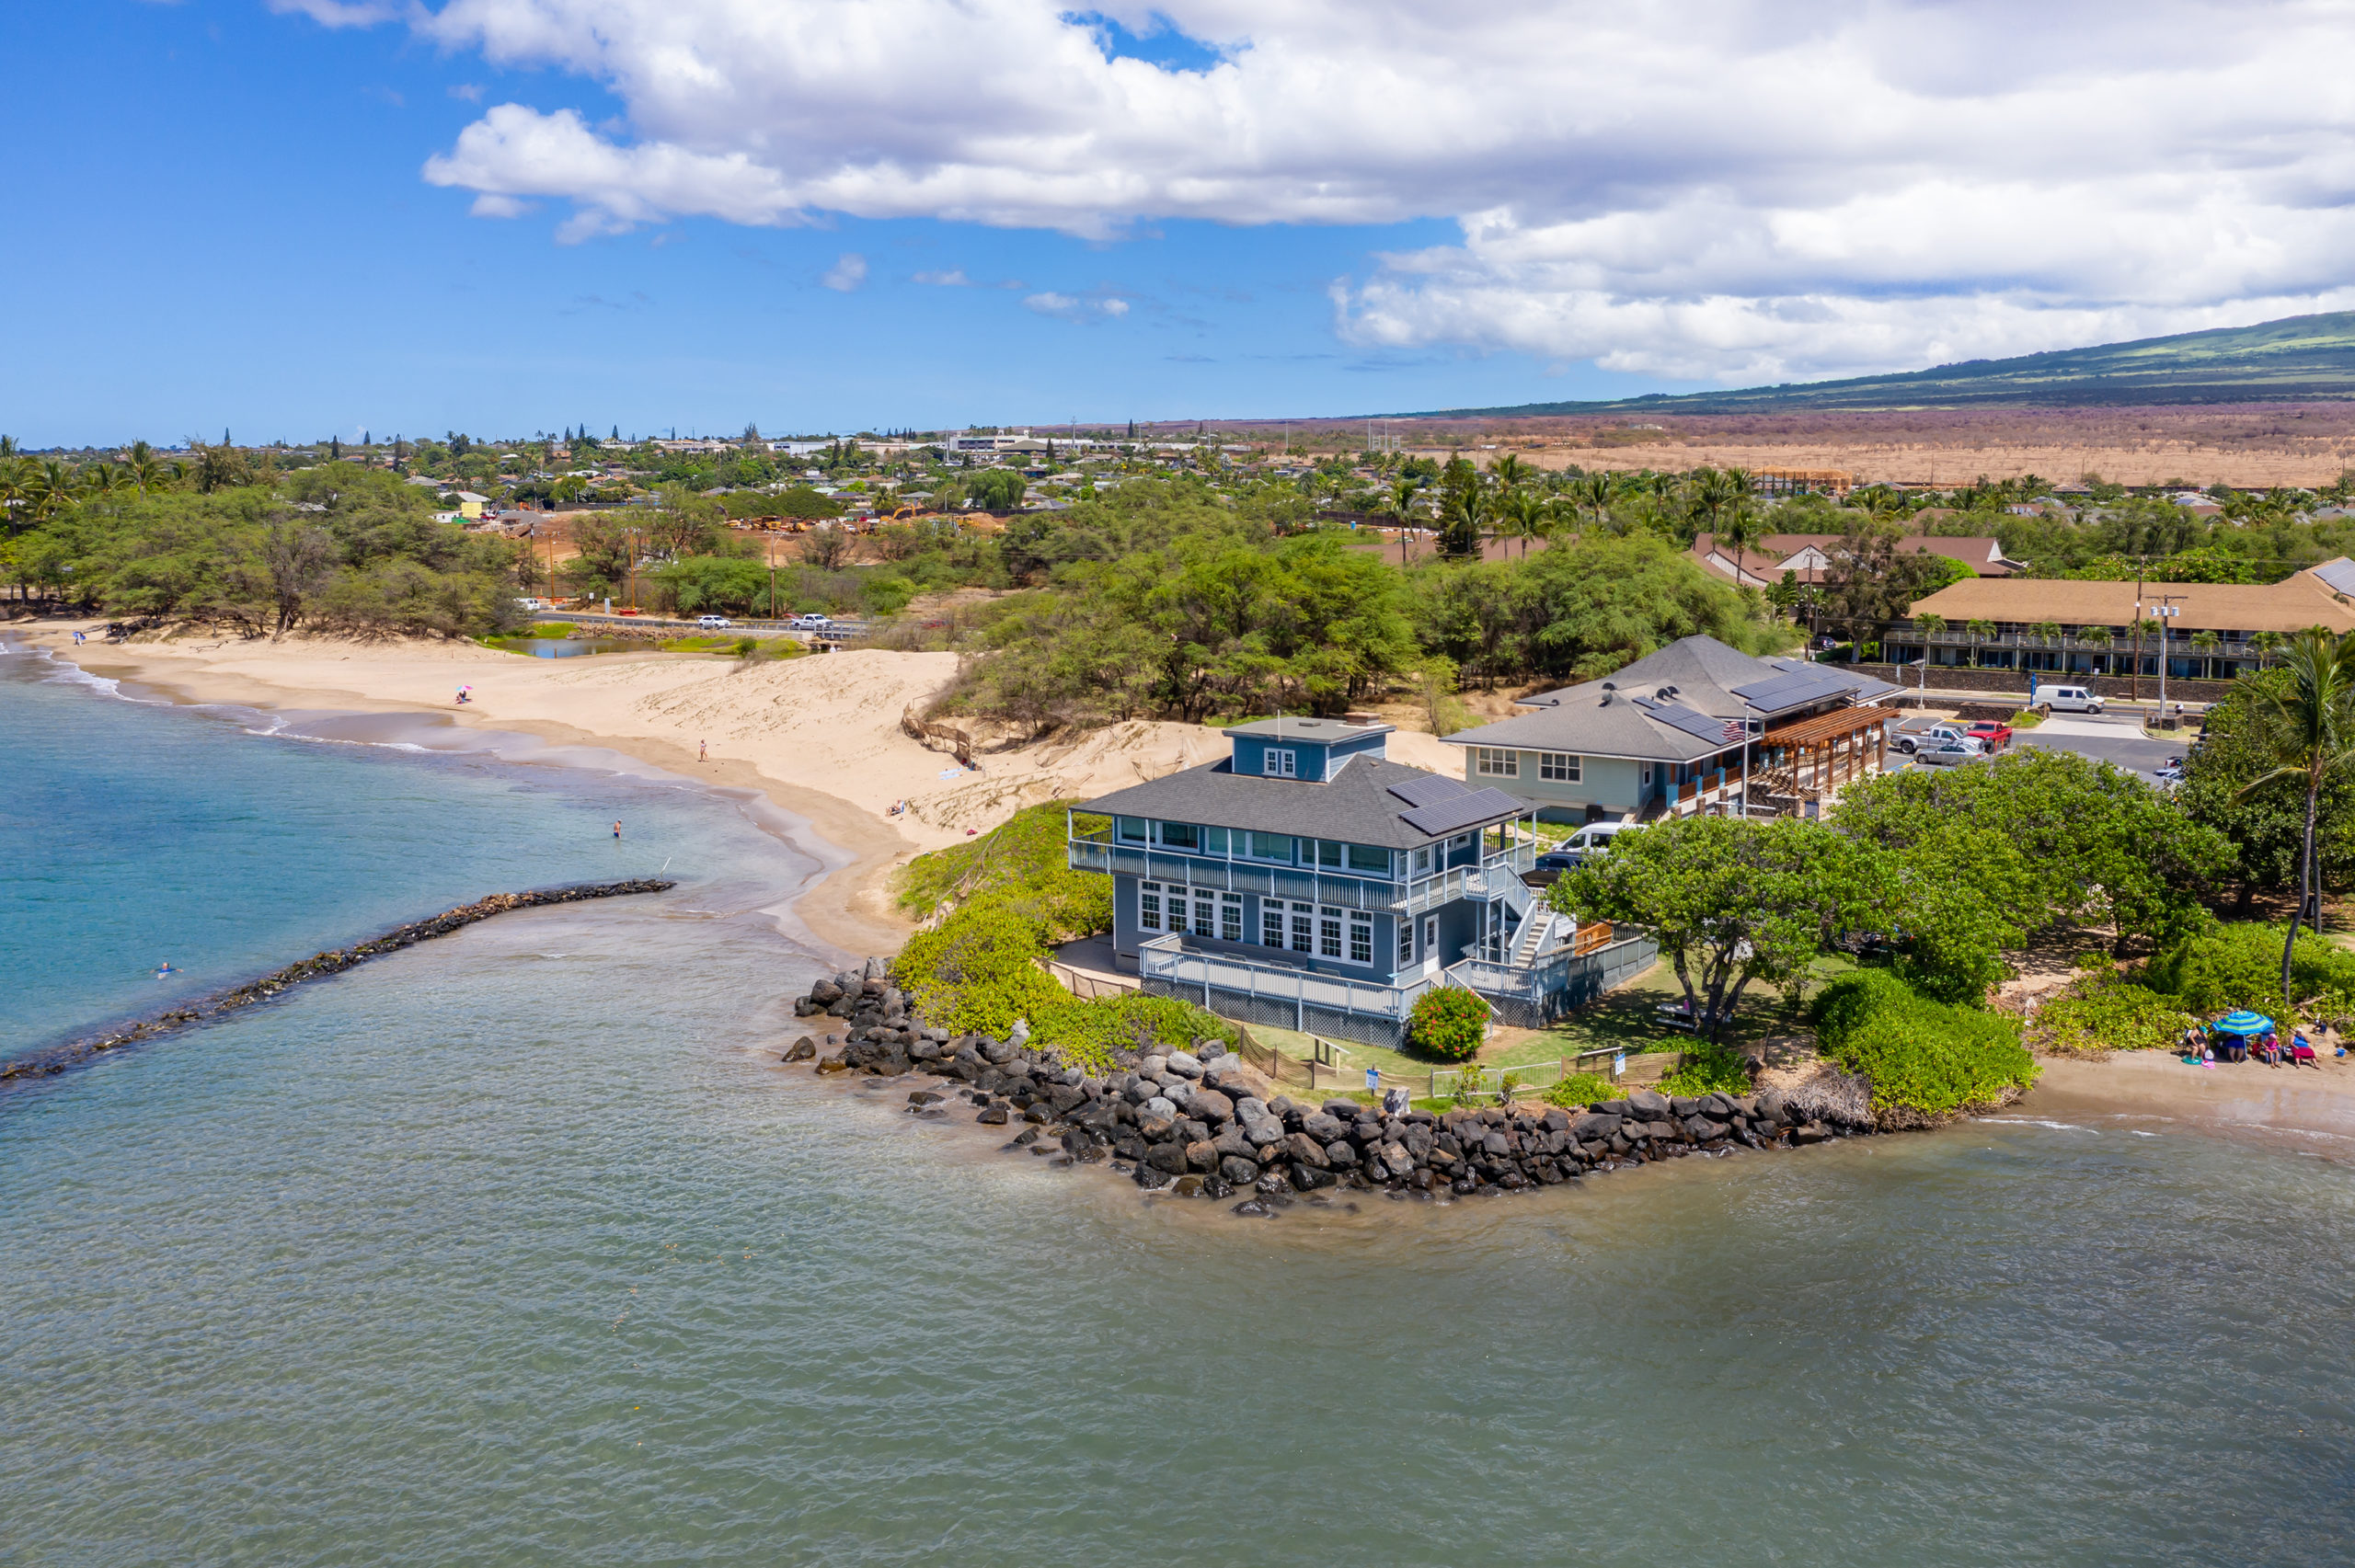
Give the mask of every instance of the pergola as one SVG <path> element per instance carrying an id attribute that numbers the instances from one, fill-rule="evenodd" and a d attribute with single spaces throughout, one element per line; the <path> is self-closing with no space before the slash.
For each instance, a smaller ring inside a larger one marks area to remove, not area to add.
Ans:
<path id="1" fill-rule="evenodd" d="M 1849 780 L 1880 771 L 1885 758 L 1887 709 L 1862 705 L 1819 715 L 1764 733 L 1758 742 L 1764 770 L 1758 785 L 1768 793 L 1817 801 Z"/>

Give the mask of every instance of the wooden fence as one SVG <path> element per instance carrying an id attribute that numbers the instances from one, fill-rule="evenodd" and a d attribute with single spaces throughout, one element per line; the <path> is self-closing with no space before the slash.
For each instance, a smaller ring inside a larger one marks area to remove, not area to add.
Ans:
<path id="1" fill-rule="evenodd" d="M 902 731 L 933 750 L 948 750 L 962 766 L 971 770 L 976 767 L 972 754 L 972 740 L 967 733 L 954 726 L 921 719 L 911 704 L 903 709 L 900 724 Z"/>

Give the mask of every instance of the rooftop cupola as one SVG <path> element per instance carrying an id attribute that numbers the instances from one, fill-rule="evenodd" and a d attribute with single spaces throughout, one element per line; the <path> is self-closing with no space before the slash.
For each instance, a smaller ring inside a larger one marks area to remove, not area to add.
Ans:
<path id="1" fill-rule="evenodd" d="M 1353 757 L 1385 760 L 1385 740 L 1393 727 L 1381 724 L 1354 724 L 1338 720 L 1283 715 L 1232 727 L 1230 769 L 1234 773 L 1320 783 L 1333 779 Z"/>

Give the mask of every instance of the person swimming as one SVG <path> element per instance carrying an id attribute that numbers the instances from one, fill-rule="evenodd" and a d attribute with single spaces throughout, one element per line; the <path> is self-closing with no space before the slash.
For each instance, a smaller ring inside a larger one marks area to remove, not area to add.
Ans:
<path id="1" fill-rule="evenodd" d="M 162 962 L 154 972 L 154 978 L 160 981 L 170 976 L 180 972 L 167 959 Z"/>

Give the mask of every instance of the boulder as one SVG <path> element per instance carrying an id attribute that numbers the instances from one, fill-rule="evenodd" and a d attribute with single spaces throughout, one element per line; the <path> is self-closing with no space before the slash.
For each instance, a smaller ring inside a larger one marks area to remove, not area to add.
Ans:
<path id="1" fill-rule="evenodd" d="M 810 1036 L 805 1036 L 797 1041 L 783 1053 L 781 1059 L 787 1062 L 794 1062 L 814 1059 L 818 1054 L 816 1043 Z"/>
<path id="2" fill-rule="evenodd" d="M 909 1093 L 908 1103 L 914 1106 L 926 1106 L 945 1100 L 946 1096 L 935 1091 L 924 1090 L 918 1090 Z"/>
<path id="3" fill-rule="evenodd" d="M 1219 1131 L 1212 1139 L 1213 1147 L 1223 1156 L 1249 1159 L 1254 1156 L 1255 1147 L 1245 1135 L 1240 1125 L 1229 1124 Z"/>
<path id="4" fill-rule="evenodd" d="M 1166 1071 L 1187 1080 L 1196 1080 L 1203 1076 L 1204 1069 L 1202 1062 L 1191 1053 L 1181 1050 L 1170 1052 L 1164 1066 Z"/>
<path id="5" fill-rule="evenodd" d="M 1344 1139 L 1336 1139 L 1326 1145 L 1324 1151 L 1328 1162 L 1335 1167 L 1347 1168 L 1355 1166 L 1359 1162 L 1358 1152 L 1354 1145 Z"/>
<path id="6" fill-rule="evenodd" d="M 1002 1068 L 1013 1060 L 1017 1052 L 1017 1047 L 1011 1043 L 983 1036 L 978 1047 L 982 1059 L 992 1064 Z"/>
<path id="7" fill-rule="evenodd" d="M 1214 1038 L 1205 1038 L 1194 1042 L 1192 1053 L 1206 1068 L 1215 1059 L 1230 1055 L 1227 1046 L 1223 1041 Z"/>
<path id="8" fill-rule="evenodd" d="M 1344 1136 L 1348 1128 L 1345 1122 L 1324 1111 L 1306 1115 L 1302 1120 L 1301 1130 L 1320 1143 L 1328 1143 Z"/>
<path id="9" fill-rule="evenodd" d="M 1187 1103 L 1188 1113 L 1200 1120 L 1222 1125 L 1234 1119 L 1235 1113 L 1235 1104 L 1228 1096 L 1215 1090 L 1202 1089 L 1192 1093 Z"/>
<path id="10" fill-rule="evenodd" d="M 1229 1153 L 1222 1156 L 1218 1167 L 1220 1174 L 1227 1181 L 1238 1187 L 1246 1187 L 1257 1183 L 1260 1173 L 1258 1164 L 1246 1157 Z"/>
<path id="11" fill-rule="evenodd" d="M 1175 1175 L 1183 1173 L 1188 1170 L 1189 1162 L 1187 1149 L 1173 1141 L 1155 1145 L 1146 1153 L 1145 1163 L 1150 1167 Z"/>
<path id="12" fill-rule="evenodd" d="M 816 1064 L 815 1071 L 821 1074 L 836 1073 L 849 1070 L 850 1065 L 840 1053 L 821 1058 Z"/>
<path id="13" fill-rule="evenodd" d="M 1392 1142 L 1382 1145 L 1376 1157 L 1386 1173 L 1393 1178 L 1404 1178 L 1410 1174 L 1414 1168 L 1413 1157 L 1402 1144 Z"/>
<path id="14" fill-rule="evenodd" d="M 1017 1050 L 1027 1045 L 1031 1032 L 1027 1019 L 1017 1019 L 1009 1034 L 1008 1044 Z"/>
<path id="15" fill-rule="evenodd" d="M 1184 1147 L 1186 1162 L 1189 1169 L 1196 1172 L 1208 1173 L 1216 1171 L 1223 1156 L 1210 1140 L 1189 1142 Z"/>
<path id="16" fill-rule="evenodd" d="M 1337 1180 L 1331 1171 L 1295 1162 L 1291 1170 L 1291 1181 L 1299 1191 L 1305 1192 L 1334 1186 Z"/>
<path id="17" fill-rule="evenodd" d="M 1626 1105 L 1633 1116 L 1647 1121 L 1663 1121 L 1670 1117 L 1671 1110 L 1671 1104 L 1668 1098 L 1651 1090 L 1638 1090 L 1627 1095 Z"/>
<path id="18" fill-rule="evenodd" d="M 1304 1131 L 1288 1134 L 1281 1146 L 1285 1153 L 1295 1162 L 1324 1168 L 1329 1164 L 1329 1159 L 1323 1146 Z"/>
<path id="19" fill-rule="evenodd" d="M 1282 1143 L 1287 1136 L 1281 1123 L 1270 1116 L 1255 1121 L 1242 1123 L 1245 1139 L 1256 1149 L 1263 1149 Z"/>
<path id="20" fill-rule="evenodd" d="M 865 962 L 862 977 L 866 980 L 881 980 L 889 975 L 890 960 L 881 956 L 869 956 Z"/>
<path id="21" fill-rule="evenodd" d="M 1156 1095 L 1145 1101 L 1140 1108 L 1140 1114 L 1145 1116 L 1174 1123 L 1179 1115 L 1177 1105 L 1165 1096 Z"/>
<path id="22" fill-rule="evenodd" d="M 1008 1108 L 1002 1104 L 992 1104 L 984 1107 L 978 1115 L 976 1120 L 980 1125 L 997 1126 L 1006 1125 L 1009 1119 Z"/>
<path id="23" fill-rule="evenodd" d="M 813 985 L 808 994 L 809 1000 L 822 1008 L 837 1001 L 844 994 L 843 988 L 831 980 L 822 979 Z"/>

